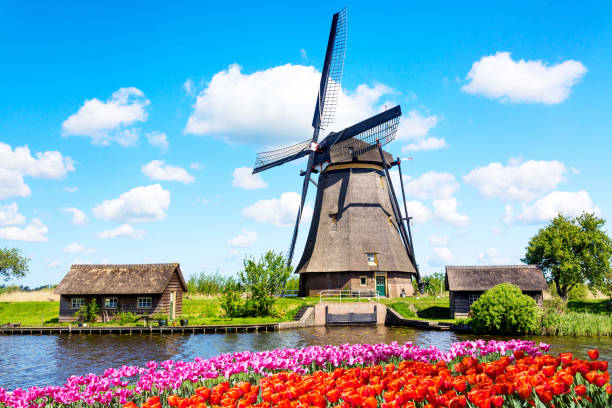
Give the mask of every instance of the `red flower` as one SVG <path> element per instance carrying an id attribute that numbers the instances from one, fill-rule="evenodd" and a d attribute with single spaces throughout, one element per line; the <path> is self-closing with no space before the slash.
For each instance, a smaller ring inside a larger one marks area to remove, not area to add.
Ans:
<path id="1" fill-rule="evenodd" d="M 594 350 L 589 350 L 587 351 L 588 355 L 591 360 L 597 360 L 599 357 L 599 350 L 597 349 L 592 349 Z"/>
<path id="2" fill-rule="evenodd" d="M 504 402 L 504 398 L 500 395 L 495 395 L 491 397 L 491 403 L 492 403 L 494 407 L 498 408 L 502 406 Z"/>
<path id="3" fill-rule="evenodd" d="M 576 394 L 577 395 L 581 396 L 586 394 L 586 386 L 581 384 L 582 385 L 577 385 L 574 390 Z"/>

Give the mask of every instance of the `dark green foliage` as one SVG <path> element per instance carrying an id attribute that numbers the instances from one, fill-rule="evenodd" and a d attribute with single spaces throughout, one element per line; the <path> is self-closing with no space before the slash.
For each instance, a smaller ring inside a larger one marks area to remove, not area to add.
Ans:
<path id="1" fill-rule="evenodd" d="M 498 333 L 510 335 L 515 334 L 525 334 L 535 331 L 537 326 L 537 307 L 534 300 L 530 297 L 522 294 L 521 290 L 517 286 L 507 283 L 503 283 L 486 291 L 477 301 L 472 304 L 471 309 L 472 318 L 470 324 L 476 333 Z"/>
<path id="2" fill-rule="evenodd" d="M 30 258 L 22 256 L 22 254 L 20 250 L 16 248 L 0 248 L 0 277 L 7 281 L 24 277 L 29 270 L 29 264 Z"/>
<path id="3" fill-rule="evenodd" d="M 100 311 L 99 305 L 98 304 L 95 299 L 92 298 L 88 305 L 87 304 L 86 313 L 86 320 L 90 322 L 95 322 Z"/>
<path id="4" fill-rule="evenodd" d="M 572 219 L 559 215 L 546 227 L 540 230 L 529 242 L 523 262 L 537 265 L 545 274 L 549 282 L 554 282 L 557 294 L 566 300 L 570 291 L 579 284 L 588 283 L 590 287 L 606 291 L 608 283 L 607 279 L 610 269 L 610 261 L 612 254 L 612 240 L 603 229 L 605 221 L 592 214 L 584 213 L 580 216 Z"/>
<path id="5" fill-rule="evenodd" d="M 127 312 L 118 312 L 115 317 L 118 322 L 123 325 L 124 324 L 133 323 L 137 321 L 139 317 L 139 315 L 135 313 Z"/>
<path id="6" fill-rule="evenodd" d="M 246 257 L 243 261 L 244 269 L 239 272 L 240 281 L 244 286 L 248 294 L 248 298 L 245 307 L 245 312 L 247 316 L 268 316 L 272 314 L 274 304 L 276 299 L 275 295 L 291 275 L 292 269 L 288 267 L 285 258 L 280 254 L 278 254 L 273 251 L 268 251 L 256 261 L 253 257 Z"/>
<path id="7" fill-rule="evenodd" d="M 244 311 L 244 307 L 243 303 L 241 299 L 241 289 L 239 284 L 233 278 L 229 278 L 225 285 L 224 291 L 219 301 L 220 306 L 224 313 L 226 317 L 232 318 L 236 317 L 240 317 Z"/>

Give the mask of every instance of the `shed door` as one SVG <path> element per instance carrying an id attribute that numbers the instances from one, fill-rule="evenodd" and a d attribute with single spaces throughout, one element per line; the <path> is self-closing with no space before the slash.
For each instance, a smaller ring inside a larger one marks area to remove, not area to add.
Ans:
<path id="1" fill-rule="evenodd" d="M 378 294 L 378 295 L 383 297 L 386 296 L 386 278 L 383 274 L 382 276 L 376 276 L 376 290 Z"/>

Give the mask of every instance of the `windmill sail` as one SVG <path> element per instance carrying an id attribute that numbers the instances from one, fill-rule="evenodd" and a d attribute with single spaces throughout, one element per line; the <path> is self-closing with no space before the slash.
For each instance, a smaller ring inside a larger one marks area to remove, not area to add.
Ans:
<path id="1" fill-rule="evenodd" d="M 274 150 L 258 153 L 257 155 L 253 174 L 260 172 L 273 167 L 278 166 L 293 160 L 306 156 L 310 152 L 311 140 L 309 139 L 290 146 Z"/>

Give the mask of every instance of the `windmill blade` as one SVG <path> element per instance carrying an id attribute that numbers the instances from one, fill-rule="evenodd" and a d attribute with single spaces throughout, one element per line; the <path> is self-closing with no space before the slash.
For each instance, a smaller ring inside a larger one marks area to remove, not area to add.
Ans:
<path id="1" fill-rule="evenodd" d="M 284 148 L 258 153 L 256 159 L 253 174 L 263 171 L 270 168 L 275 167 L 296 159 L 306 156 L 311 150 L 311 140 L 309 139 Z"/>
<path id="2" fill-rule="evenodd" d="M 338 99 L 341 89 L 341 81 L 343 70 L 345 55 L 347 32 L 347 9 L 345 8 L 333 16 L 323 69 L 322 72 L 319 91 L 312 123 L 312 126 L 316 128 L 325 128 L 333 122 Z"/>
<path id="3" fill-rule="evenodd" d="M 378 142 L 383 146 L 395 139 L 401 113 L 401 107 L 398 105 L 341 131 L 332 133 L 322 140 L 318 147 L 320 151 L 324 151 L 324 154 L 317 155 L 314 165 L 320 164 L 330 160 L 337 161 L 345 160 L 377 148 Z M 331 157 L 331 151 L 333 147 L 333 157 Z"/>

